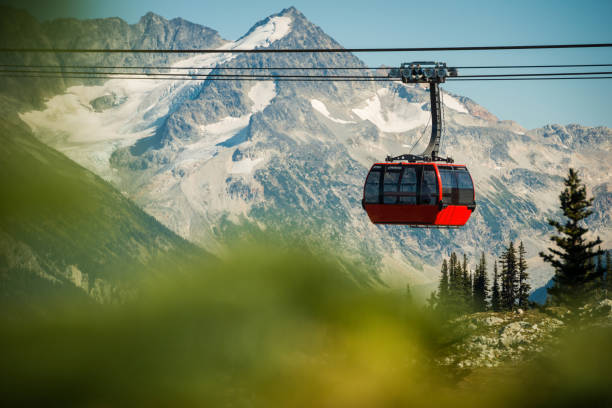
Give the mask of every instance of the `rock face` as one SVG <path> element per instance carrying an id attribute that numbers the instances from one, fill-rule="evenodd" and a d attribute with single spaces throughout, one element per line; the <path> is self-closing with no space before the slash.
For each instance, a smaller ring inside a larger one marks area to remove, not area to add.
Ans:
<path id="1" fill-rule="evenodd" d="M 579 316 L 586 318 L 595 318 L 600 320 L 602 324 L 612 325 L 612 299 L 602 299 L 599 303 L 593 304 L 588 304 L 583 307 L 580 311 Z"/>
<path id="2" fill-rule="evenodd" d="M 489 316 L 484 319 L 483 318 L 483 323 L 488 326 L 494 326 L 504 322 L 504 320 L 498 317 L 494 316 Z"/>
<path id="3" fill-rule="evenodd" d="M 612 146 L 611 129 L 553 125 L 527 132 L 514 122 L 500 121 L 470 99 L 444 93 L 445 121 L 443 152 L 468 165 L 477 187 L 477 210 L 465 228 L 449 231 L 408 229 L 400 226 L 372 226 L 360 205 L 364 179 L 371 164 L 390 154 L 405 153 L 417 142 L 416 152 L 425 145 L 417 143 L 429 119 L 427 89 L 400 84 L 328 82 L 255 82 L 219 81 L 210 79 L 199 81 L 131 81 L 111 80 L 98 87 L 76 86 L 49 100 L 45 109 L 25 112 L 20 116 L 33 128 L 39 138 L 112 183 L 170 229 L 212 251 L 221 251 L 226 241 L 265 229 L 288 235 L 311 236 L 314 244 L 340 251 L 349 261 L 371 270 L 366 282 L 402 286 L 406 283 L 428 283 L 438 278 L 440 257 L 454 250 L 475 256 L 482 250 L 495 255 L 508 240 L 524 240 L 528 253 L 533 288 L 543 285 L 551 275 L 536 255 L 549 244 L 546 217 L 558 215 L 558 195 L 569 166 L 578 169 L 595 198 L 595 212 L 588 225 L 609 244 L 612 238 L 610 197 L 612 162 L 605 159 Z M 147 14 L 135 28 L 141 39 L 127 45 L 134 47 L 157 46 L 174 47 L 169 33 L 176 33 L 181 47 L 190 48 L 219 45 L 230 48 L 336 48 L 341 46 L 292 7 L 261 21 L 236 42 L 226 43 L 210 32 L 181 20 L 164 21 Z M 354 55 L 344 54 L 279 54 L 222 54 L 200 55 L 172 62 L 175 67 L 220 67 L 191 71 L 198 74 L 221 73 L 221 67 L 257 66 L 262 67 L 363 67 L 363 63 Z M 48 24 L 46 28 L 95 24 L 109 24 L 127 30 L 128 26 L 115 19 L 92 22 L 63 21 Z M 116 46 L 93 41 L 77 45 Z M 333 70 L 334 74 L 356 74 L 352 71 Z M 197 31 L 206 39 L 190 40 Z"/>
<path id="4" fill-rule="evenodd" d="M 531 329 L 532 327 L 529 323 L 525 322 L 514 322 L 507 325 L 500 330 L 500 340 L 501 344 L 505 347 L 509 347 L 518 345 L 525 342 L 525 337 L 523 333 L 524 329 Z"/>
<path id="5" fill-rule="evenodd" d="M 55 48 L 78 48 L 115 49 L 171 49 L 214 48 L 222 45 L 227 42 L 221 38 L 215 30 L 189 22 L 180 18 L 169 20 L 150 12 L 139 20 L 137 24 L 130 25 L 120 18 L 113 18 L 86 20 L 79 20 L 70 18 L 53 20 L 42 24 L 41 28 L 45 36 L 51 40 Z M 170 54 L 166 55 L 109 54 L 88 55 L 58 54 L 58 65 L 114 65 L 125 66 L 134 65 L 141 62 L 154 64 L 172 61 L 177 58 Z"/>
<path id="6" fill-rule="evenodd" d="M 452 322 L 459 327 L 468 327 L 469 334 L 463 341 L 452 348 L 449 355 L 441 360 L 442 364 L 462 368 L 495 367 L 510 361 L 526 359 L 543 350 L 545 346 L 555 340 L 557 331 L 565 326 L 564 322 L 558 319 L 536 311 L 530 311 L 521 315 L 514 313 L 496 313 L 490 312 L 464 316 Z"/>
<path id="7" fill-rule="evenodd" d="M 573 331 L 594 326 L 612 327 L 612 300 L 604 299 L 597 302 L 585 305 L 576 313 L 561 307 L 548 307 L 542 311 L 532 310 L 525 311 L 521 314 L 514 312 L 500 313 L 488 312 L 462 316 L 454 320 L 451 325 L 460 330 L 465 334 L 462 341 L 450 348 L 447 356 L 441 358 L 439 362 L 443 365 L 462 368 L 495 367 L 509 362 L 530 360 L 548 346 L 554 346 L 559 339 L 559 331 L 567 327 Z"/>

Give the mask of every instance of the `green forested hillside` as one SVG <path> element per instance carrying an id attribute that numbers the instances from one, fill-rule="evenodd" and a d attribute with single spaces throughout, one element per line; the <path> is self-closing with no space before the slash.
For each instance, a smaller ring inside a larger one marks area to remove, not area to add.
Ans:
<path id="1" fill-rule="evenodd" d="M 21 124 L 17 117 L 6 114 L 0 124 L 0 189 L 2 196 L 0 203 L 0 294 L 6 296 L 22 296 L 75 287 L 101 301 L 107 301 L 121 295 L 122 291 L 129 290 L 130 284 L 143 270 L 152 271 L 159 270 L 160 262 L 173 262 L 187 260 L 199 250 L 167 229 L 100 178 L 35 139 L 25 125 Z"/>

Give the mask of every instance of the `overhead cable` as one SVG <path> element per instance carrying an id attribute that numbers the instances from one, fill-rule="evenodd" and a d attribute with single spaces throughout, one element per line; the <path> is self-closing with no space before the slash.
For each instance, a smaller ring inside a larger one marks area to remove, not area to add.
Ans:
<path id="1" fill-rule="evenodd" d="M 65 76 L 72 75 L 107 76 L 127 75 L 138 76 L 155 77 L 160 79 L 184 77 L 199 78 L 229 78 L 233 79 L 246 78 L 281 78 L 344 79 L 400 79 L 396 77 L 368 75 L 324 75 L 312 74 L 308 75 L 298 74 L 245 74 L 191 73 L 162 73 L 140 72 L 84 71 L 61 71 L 41 70 L 19 69 L 4 69 L 0 68 L 0 73 L 21 74 L 53 74 Z M 482 78 L 505 77 L 541 77 L 556 76 L 611 75 L 612 71 L 600 71 L 592 72 L 562 72 L 540 73 L 515 73 L 493 74 L 461 75 L 452 78 Z"/>
<path id="2" fill-rule="evenodd" d="M 297 48 L 287 49 L 267 48 L 245 49 L 225 49 L 221 48 L 211 49 L 101 49 L 53 48 L 0 48 L 0 53 L 113 53 L 152 54 L 240 54 L 305 53 L 362 53 L 385 52 L 420 52 L 443 51 L 480 51 L 513 50 L 556 49 L 591 48 L 599 48 L 612 47 L 612 43 L 585 43 L 581 44 L 560 44 L 526 45 L 484 46 L 426 47 L 380 48 Z"/>
<path id="3" fill-rule="evenodd" d="M 374 77 L 346 78 L 344 77 L 312 77 L 304 76 L 300 77 L 284 76 L 242 76 L 214 77 L 210 78 L 206 77 L 178 76 L 167 77 L 141 76 L 133 76 L 85 75 L 31 74 L 25 73 L 21 74 L 7 73 L 0 72 L 0 78 L 44 78 L 67 79 L 114 79 L 137 80 L 151 80 L 212 81 L 286 81 L 297 82 L 301 81 L 308 82 L 399 82 L 398 78 Z M 447 81 L 482 81 L 503 80 L 507 81 L 536 80 L 568 80 L 591 79 L 612 79 L 612 76 L 578 76 L 576 77 L 516 77 L 494 78 L 487 77 L 483 78 L 464 78 L 462 77 L 448 78 Z"/>
<path id="4" fill-rule="evenodd" d="M 213 66 L 195 66 L 191 67 L 169 66 L 131 66 L 127 65 L 121 66 L 72 65 L 38 65 L 16 64 L 0 64 L 0 68 L 57 69 L 90 69 L 94 70 L 103 69 L 127 69 L 150 70 L 224 70 L 249 71 L 278 70 L 369 70 L 373 71 L 378 70 L 389 70 L 395 68 L 386 66 L 376 67 L 308 67 L 235 67 Z M 456 66 L 455 69 L 505 69 L 546 68 L 560 68 L 583 67 L 611 67 L 612 64 L 561 64 L 559 65 L 504 65 L 482 66 Z"/>

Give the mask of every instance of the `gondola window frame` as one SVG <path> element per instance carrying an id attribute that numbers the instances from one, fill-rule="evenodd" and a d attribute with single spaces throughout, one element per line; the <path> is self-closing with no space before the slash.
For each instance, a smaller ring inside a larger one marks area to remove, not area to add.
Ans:
<path id="1" fill-rule="evenodd" d="M 367 177 L 365 187 L 365 195 L 364 200 L 365 204 L 379 204 L 381 200 L 382 194 L 382 184 L 383 166 L 374 166 L 370 171 Z"/>

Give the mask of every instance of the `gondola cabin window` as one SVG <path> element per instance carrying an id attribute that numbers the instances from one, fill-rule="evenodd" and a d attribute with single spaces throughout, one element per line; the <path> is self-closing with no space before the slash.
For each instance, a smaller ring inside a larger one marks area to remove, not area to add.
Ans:
<path id="1" fill-rule="evenodd" d="M 456 167 L 457 182 L 458 186 L 459 194 L 459 205 L 472 205 L 474 202 L 474 189 L 472 180 L 470 175 L 468 171 L 465 167 Z"/>
<path id="2" fill-rule="evenodd" d="M 474 203 L 474 192 L 472 180 L 466 168 L 458 166 L 438 166 L 443 190 L 443 204 L 448 205 L 470 205 Z"/>
<path id="3" fill-rule="evenodd" d="M 367 178 L 365 188 L 365 204 L 378 204 L 380 200 L 380 180 L 382 172 L 382 166 L 374 166 L 371 170 Z"/>
<path id="4" fill-rule="evenodd" d="M 435 170 L 433 166 L 421 166 L 422 170 L 422 176 L 421 183 L 420 187 L 419 204 L 426 205 L 433 205 L 437 204 L 438 198 L 438 186 L 436 174 Z"/>
<path id="5" fill-rule="evenodd" d="M 402 170 L 402 166 L 392 166 L 390 165 L 385 167 L 383 186 L 383 204 L 397 204 L 398 201 L 399 183 Z"/>
<path id="6" fill-rule="evenodd" d="M 417 187 L 418 181 L 420 174 L 416 166 L 404 166 L 400 186 L 400 196 L 399 200 L 400 204 L 417 204 Z"/>

